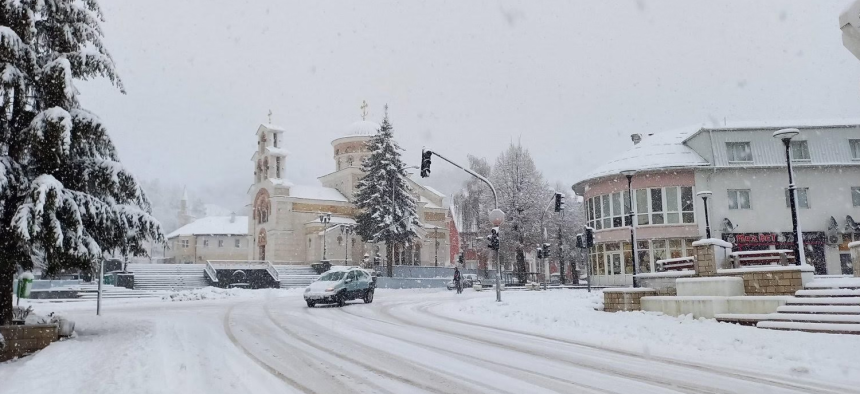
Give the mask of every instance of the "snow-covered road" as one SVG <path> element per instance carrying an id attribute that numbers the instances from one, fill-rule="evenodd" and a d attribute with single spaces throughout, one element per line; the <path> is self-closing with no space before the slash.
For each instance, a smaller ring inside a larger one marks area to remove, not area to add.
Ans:
<path id="1" fill-rule="evenodd" d="M 823 384 L 816 376 L 795 376 L 764 365 L 757 369 L 742 361 L 730 366 L 705 358 L 690 362 L 691 357 L 669 357 L 578 339 L 576 335 L 554 335 L 536 325 L 513 324 L 517 319 L 508 315 L 503 325 L 492 314 L 492 294 L 469 292 L 457 296 L 449 292 L 405 291 L 380 291 L 373 304 L 351 303 L 344 308 L 328 307 L 306 308 L 298 291 L 258 291 L 251 295 L 195 302 L 140 302 L 108 304 L 102 318 L 95 318 L 79 304 L 62 306 L 39 304 L 36 309 L 59 308 L 78 321 L 80 337 L 53 345 L 32 357 L 0 365 L 0 392 L 73 393 L 274 393 L 297 392 L 328 393 L 790 393 L 859 393 L 854 376 Z M 567 295 L 508 292 L 505 297 L 514 303 Z M 460 313 L 478 307 L 491 313 Z M 729 327 L 759 333 L 762 329 Z M 667 317 L 647 316 L 655 319 L 675 320 Z"/>

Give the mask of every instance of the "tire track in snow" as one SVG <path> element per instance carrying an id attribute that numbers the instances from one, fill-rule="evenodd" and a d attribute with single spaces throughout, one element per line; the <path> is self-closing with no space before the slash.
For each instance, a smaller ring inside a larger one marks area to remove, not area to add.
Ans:
<path id="1" fill-rule="evenodd" d="M 557 355 L 536 352 L 532 350 L 499 341 L 494 341 L 439 328 L 434 326 L 419 324 L 392 314 L 390 310 L 398 305 L 384 306 L 378 312 L 404 324 L 422 328 L 460 338 L 465 340 L 508 349 L 517 352 L 541 358 L 549 359 L 607 375 L 620 377 L 626 379 L 642 382 L 672 390 L 680 390 L 685 393 L 696 394 L 736 394 L 735 392 L 716 388 L 694 385 L 689 382 L 676 380 L 660 379 L 650 375 L 612 369 L 584 362 L 558 358 Z M 419 305 L 410 305 L 410 309 L 423 308 Z M 439 302 L 430 304 L 433 305 L 442 304 Z"/>
<path id="2" fill-rule="evenodd" d="M 645 356 L 641 354 L 583 342 L 560 338 L 513 329 L 501 328 L 431 312 L 431 308 L 442 304 L 441 301 L 417 307 L 419 311 L 444 321 L 452 320 L 461 323 L 507 333 L 513 333 L 567 344 L 631 357 L 649 361 L 656 361 L 677 366 L 684 367 L 701 371 L 720 374 L 755 383 L 766 384 L 794 390 L 802 390 L 807 393 L 816 394 L 860 394 L 860 391 L 853 390 L 847 387 L 837 386 L 825 383 L 813 382 L 808 383 L 799 381 L 785 382 L 788 378 L 765 374 L 768 378 L 744 374 L 736 370 L 717 366 L 710 366 L 683 362 L 669 358 L 657 356 Z"/>
<path id="3" fill-rule="evenodd" d="M 477 358 L 473 355 L 457 352 L 444 348 L 423 343 L 409 342 L 412 345 L 440 353 L 445 353 L 464 362 L 474 364 L 484 364 L 494 366 L 494 371 L 501 374 L 526 376 L 535 377 L 563 385 L 595 393 L 616 394 L 619 392 L 585 384 L 572 380 L 568 380 L 560 377 L 533 371 L 524 370 L 517 367 L 483 358 Z M 401 327 L 407 327 L 402 325 L 379 319 L 372 318 L 348 312 L 348 311 L 341 309 L 342 312 L 354 318 L 358 321 L 363 320 L 371 320 Z M 545 387 L 546 389 L 555 390 L 554 388 Z M 527 379 L 521 379 L 525 381 L 530 381 Z M 575 391 L 579 393 L 583 391 Z"/>
<path id="4" fill-rule="evenodd" d="M 305 393 L 318 394 L 317 392 L 282 373 L 256 356 L 246 348 L 238 341 L 233 333 L 229 323 L 230 317 L 234 308 L 237 304 L 233 304 L 228 309 L 224 317 L 223 324 L 225 333 L 227 334 L 229 340 L 249 358 L 268 372 L 289 385 L 294 388 Z"/>
<path id="5" fill-rule="evenodd" d="M 368 370 L 395 381 L 429 392 L 439 394 L 448 394 L 448 392 L 439 390 L 435 388 L 410 379 L 405 378 L 376 367 L 368 363 L 355 358 L 332 352 L 332 350 L 316 344 L 304 338 L 298 333 L 286 327 L 272 316 L 268 302 L 264 306 L 267 318 L 285 333 L 291 337 L 309 346 L 321 351 L 326 352 L 336 357 L 365 368 Z M 356 347 L 368 347 L 355 343 Z M 369 348 L 374 351 L 378 350 Z M 307 314 L 307 309 L 304 310 Z"/>

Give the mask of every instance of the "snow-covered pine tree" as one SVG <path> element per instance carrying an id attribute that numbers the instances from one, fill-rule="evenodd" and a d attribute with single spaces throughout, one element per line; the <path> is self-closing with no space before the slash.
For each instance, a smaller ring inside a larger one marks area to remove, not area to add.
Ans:
<path id="1" fill-rule="evenodd" d="M 519 144 L 511 144 L 507 150 L 498 157 L 492 170 L 490 179 L 497 189 L 499 206 L 506 214 L 505 221 L 502 226 L 500 235 L 501 247 L 500 253 L 503 261 L 515 261 L 513 270 L 521 281 L 526 279 L 527 266 L 525 260 L 525 252 L 527 248 L 536 247 L 540 240 L 540 229 L 539 223 L 540 215 L 546 204 L 546 198 L 550 193 L 541 173 L 537 169 L 528 151 Z"/>
<path id="2" fill-rule="evenodd" d="M 385 241 L 387 250 L 386 275 L 390 277 L 393 273 L 393 262 L 396 245 L 402 245 L 416 236 L 416 226 L 418 222 L 415 200 L 408 185 L 405 166 L 400 156 L 400 147 L 393 138 L 393 127 L 389 120 L 386 106 L 385 115 L 379 130 L 367 143 L 370 155 L 362 164 L 362 170 L 366 175 L 359 181 L 355 195 L 355 204 L 360 211 L 356 218 L 358 224 L 356 232 L 367 242 L 373 239 Z"/>
<path id="3" fill-rule="evenodd" d="M 149 240 L 164 241 L 160 225 L 150 214 L 149 202 L 133 176 L 120 165 L 116 151 L 99 118 L 81 107 L 73 79 L 108 78 L 119 90 L 123 89 L 112 60 L 103 44 L 100 23 L 103 19 L 96 0 L 0 0 L 0 257 L 0 288 L 9 289 L 17 268 L 31 269 L 38 264 L 49 275 L 64 268 L 89 270 L 107 254 L 145 255 L 144 241 Z M 0 295 L 0 325 L 10 323 L 12 311 L 12 295 L 4 290 Z"/>

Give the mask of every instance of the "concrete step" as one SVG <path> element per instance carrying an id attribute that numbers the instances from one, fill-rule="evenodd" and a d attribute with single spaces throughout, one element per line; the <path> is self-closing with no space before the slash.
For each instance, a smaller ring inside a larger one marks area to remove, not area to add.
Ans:
<path id="1" fill-rule="evenodd" d="M 799 290 L 795 293 L 795 297 L 860 297 L 860 289 L 831 288 L 816 288 L 812 289 L 807 289 Z"/>
<path id="2" fill-rule="evenodd" d="M 845 324 L 860 324 L 860 315 L 856 315 L 850 314 L 846 315 L 838 314 L 823 314 L 793 313 L 775 313 L 770 315 L 764 320 L 773 321 L 788 321 L 799 322 Z"/>
<path id="3" fill-rule="evenodd" d="M 785 305 L 860 305 L 860 297 L 795 297 L 787 301 Z"/>
<path id="4" fill-rule="evenodd" d="M 762 321 L 757 324 L 758 328 L 785 330 L 801 331 L 817 333 L 848 334 L 860 335 L 860 324 L 819 323 L 800 322 L 788 321 Z"/>
<path id="5" fill-rule="evenodd" d="M 754 325 L 760 321 L 765 320 L 771 315 L 769 314 L 746 314 L 729 313 L 725 314 L 715 314 L 715 319 L 720 322 L 734 323 L 742 325 Z"/>
<path id="6" fill-rule="evenodd" d="M 860 315 L 860 305 L 786 305 L 778 307 L 777 312 L 780 313 L 796 313 L 819 314 L 844 314 L 853 315 L 855 314 Z"/>

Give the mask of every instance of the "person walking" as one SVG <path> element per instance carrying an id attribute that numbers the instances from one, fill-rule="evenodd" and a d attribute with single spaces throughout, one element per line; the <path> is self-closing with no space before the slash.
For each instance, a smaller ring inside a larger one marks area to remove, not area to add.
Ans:
<path id="1" fill-rule="evenodd" d="M 456 266 L 455 268 L 454 277 L 453 279 L 455 286 L 457 290 L 457 294 L 461 294 L 463 290 L 462 285 L 461 278 L 461 274 L 458 268 Z"/>

